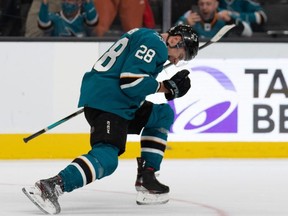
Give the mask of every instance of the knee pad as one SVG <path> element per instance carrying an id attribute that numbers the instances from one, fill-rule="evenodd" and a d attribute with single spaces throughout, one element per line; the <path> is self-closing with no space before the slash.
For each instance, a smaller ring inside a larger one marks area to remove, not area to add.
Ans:
<path id="1" fill-rule="evenodd" d="M 106 144 L 97 144 L 93 146 L 92 150 L 90 150 L 88 154 L 92 156 L 100 165 L 99 167 L 97 179 L 100 179 L 106 176 L 108 176 L 112 174 L 116 169 L 118 165 L 118 155 L 119 149 L 116 147 L 112 145 Z"/>
<path id="2" fill-rule="evenodd" d="M 145 127 L 148 128 L 163 128 L 167 130 L 168 132 L 170 129 L 170 128 L 174 121 L 174 113 L 172 109 L 169 104 L 154 104 L 153 107 L 150 117 Z"/>

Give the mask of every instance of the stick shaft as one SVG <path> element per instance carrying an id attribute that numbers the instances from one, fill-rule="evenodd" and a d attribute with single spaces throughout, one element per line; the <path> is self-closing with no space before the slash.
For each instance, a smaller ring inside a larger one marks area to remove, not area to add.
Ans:
<path id="1" fill-rule="evenodd" d="M 80 114 L 84 111 L 84 108 L 83 108 L 79 110 L 60 120 L 37 132 L 25 138 L 23 138 L 23 141 L 26 143 L 31 140 L 46 132 L 59 125 L 76 116 Z"/>

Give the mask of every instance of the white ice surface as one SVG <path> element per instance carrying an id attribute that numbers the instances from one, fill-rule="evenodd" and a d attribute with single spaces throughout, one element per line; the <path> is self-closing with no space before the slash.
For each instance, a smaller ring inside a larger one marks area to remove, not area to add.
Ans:
<path id="1" fill-rule="evenodd" d="M 270 160 L 252 160 L 212 159 L 210 160 L 164 160 L 158 180 L 170 186 L 170 200 L 167 204 L 151 206 L 138 206 L 135 202 L 136 193 L 134 187 L 136 171 L 136 160 L 120 160 L 118 168 L 113 175 L 97 181 L 71 193 L 66 193 L 59 198 L 62 209 L 61 215 L 81 216 L 86 215 L 108 216 L 115 215 L 120 216 L 124 215 L 151 216 L 165 215 L 177 216 L 181 215 L 204 216 L 288 216 L 288 159 Z M 0 198 L 1 204 L 0 216 L 40 215 L 44 214 L 28 200 L 21 190 L 23 186 L 33 185 L 36 180 L 53 176 L 70 163 L 70 160 L 2 160 L 0 164 Z"/>

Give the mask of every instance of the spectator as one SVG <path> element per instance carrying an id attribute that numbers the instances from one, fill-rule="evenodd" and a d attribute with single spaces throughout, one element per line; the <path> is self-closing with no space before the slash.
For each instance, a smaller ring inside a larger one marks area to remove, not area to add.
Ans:
<path id="1" fill-rule="evenodd" d="M 44 32 L 38 27 L 38 23 L 37 23 L 39 11 L 42 1 L 43 0 L 33 0 L 33 1 L 29 10 L 25 26 L 25 37 L 39 37 L 44 36 Z M 53 13 L 61 10 L 61 0 L 53 0 L 49 2 L 49 11 Z"/>
<path id="2" fill-rule="evenodd" d="M 111 26 L 117 14 L 118 14 L 121 22 L 122 30 L 126 32 L 134 28 L 138 28 L 143 26 L 143 17 L 145 9 L 145 1 L 143 0 L 94 0 L 97 11 L 99 14 L 99 22 L 95 30 L 97 36 L 103 36 L 107 33 Z"/>
<path id="3" fill-rule="evenodd" d="M 49 35 L 54 36 L 71 36 L 82 37 L 87 35 L 87 29 L 85 28 L 85 24 L 88 26 L 93 26 L 97 24 L 98 20 L 98 16 L 96 10 L 92 1 L 88 0 L 83 1 L 83 5 L 82 4 L 82 0 L 62 0 L 61 11 L 56 13 L 49 13 L 48 6 L 48 0 L 43 0 L 40 9 L 38 23 L 39 28 L 45 30 L 49 30 Z M 83 6 L 83 12 L 81 12 L 81 7 Z"/>
<path id="4" fill-rule="evenodd" d="M 243 24 L 244 22 L 245 29 L 243 32 L 243 36 L 252 36 L 253 32 L 253 29 L 258 27 L 263 27 L 264 24 L 267 23 L 267 18 L 266 14 L 260 4 L 252 0 L 219 0 L 219 8 L 221 12 L 222 16 L 229 16 L 234 19 L 239 20 L 241 20 Z"/>
<path id="5" fill-rule="evenodd" d="M 99 22 L 91 35 L 103 36 L 107 33 L 111 26 L 117 14 L 119 13 L 119 15 L 123 31 L 127 31 L 133 28 L 143 26 L 144 18 L 145 4 L 145 0 L 104 0 L 94 0 L 94 4 L 96 7 L 99 18 Z M 40 6 L 42 0 L 34 0 L 29 11 L 26 24 L 26 28 L 25 37 L 39 37 L 44 35 L 43 31 L 40 30 L 37 25 L 37 20 Z M 61 10 L 61 0 L 54 0 L 49 2 L 49 8 L 51 12 L 56 12 Z M 147 24 L 147 18 L 146 21 Z"/>
<path id="6" fill-rule="evenodd" d="M 182 16 L 177 20 L 176 24 L 187 24 L 192 26 L 194 30 L 198 33 L 199 37 L 206 38 L 212 38 L 224 25 L 229 24 L 236 23 L 236 20 L 232 18 L 226 14 L 222 14 L 218 13 L 218 1 L 216 0 L 198 0 L 198 6 L 196 9 L 192 9 L 188 11 Z M 237 34 L 241 34 L 243 27 L 241 22 L 237 22 L 239 33 Z"/>

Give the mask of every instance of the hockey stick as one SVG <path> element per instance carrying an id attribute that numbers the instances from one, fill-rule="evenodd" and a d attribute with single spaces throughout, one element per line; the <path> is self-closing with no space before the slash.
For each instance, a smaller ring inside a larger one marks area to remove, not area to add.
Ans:
<path id="1" fill-rule="evenodd" d="M 218 41 L 227 33 L 233 28 L 237 25 L 233 24 L 229 24 L 231 25 L 226 25 L 221 28 L 210 40 L 203 45 L 199 47 L 200 50 L 208 46 L 213 43 L 217 42 Z"/>
<path id="2" fill-rule="evenodd" d="M 25 138 L 23 138 L 24 142 L 26 143 L 32 139 L 46 132 L 59 125 L 76 116 L 80 114 L 85 110 L 83 109 L 81 109 L 73 113 L 66 117 L 58 121 L 39 131 Z M 199 51 L 200 50 L 208 46 L 213 43 L 217 42 L 218 41 L 229 31 L 236 26 L 234 25 L 236 24 L 232 24 L 230 25 L 226 25 L 219 30 L 210 40 L 203 45 L 199 47 Z M 163 67 L 163 69 L 165 69 L 173 64 L 171 62 Z"/>
<path id="3" fill-rule="evenodd" d="M 199 47 L 199 51 L 200 50 L 218 41 L 227 33 L 233 28 L 237 25 L 233 24 L 229 24 L 231 25 L 226 25 L 221 28 L 211 39 L 201 46 Z M 169 63 L 162 68 L 165 69 L 172 65 L 171 61 L 170 63 Z"/>
<path id="4" fill-rule="evenodd" d="M 84 108 L 83 108 L 79 110 L 60 120 L 39 131 L 25 138 L 23 138 L 24 142 L 26 143 L 32 139 L 46 132 L 59 125 L 76 116 L 80 114 L 84 111 Z"/>

